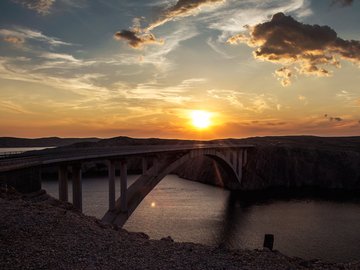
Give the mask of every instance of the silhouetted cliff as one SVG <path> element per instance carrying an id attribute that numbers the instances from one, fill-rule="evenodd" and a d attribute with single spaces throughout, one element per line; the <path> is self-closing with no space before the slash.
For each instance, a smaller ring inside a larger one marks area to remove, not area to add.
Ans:
<path id="1" fill-rule="evenodd" d="M 279 187 L 286 188 L 313 187 L 333 189 L 344 189 L 349 190 L 360 189 L 360 137 L 327 138 L 302 136 L 300 137 L 265 137 L 251 138 L 240 140 L 226 140 L 222 142 L 243 143 L 252 144 L 256 146 L 253 150 L 249 151 L 248 161 L 244 169 L 244 176 L 241 185 L 235 185 L 229 178 L 225 171 L 209 158 L 202 158 L 195 161 L 188 162 L 175 171 L 181 177 L 198 181 L 227 187 L 231 189 L 254 190 L 260 190 Z"/>

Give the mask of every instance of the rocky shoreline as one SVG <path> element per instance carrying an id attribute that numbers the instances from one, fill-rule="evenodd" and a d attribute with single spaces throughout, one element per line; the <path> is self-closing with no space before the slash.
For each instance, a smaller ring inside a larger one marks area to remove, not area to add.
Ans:
<path id="1" fill-rule="evenodd" d="M 299 258 L 288 257 L 276 251 L 262 250 L 231 250 L 221 247 L 211 247 L 199 244 L 189 243 L 176 243 L 169 237 L 158 240 L 150 240 L 148 236 L 143 233 L 133 233 L 110 225 L 106 225 L 97 219 L 82 214 L 73 209 L 71 204 L 61 202 L 49 196 L 43 191 L 32 194 L 22 195 L 13 191 L 0 190 L 0 269 L 161 269 L 302 269 L 360 269 L 360 262 L 355 263 L 328 263 L 317 260 L 306 261 Z"/>

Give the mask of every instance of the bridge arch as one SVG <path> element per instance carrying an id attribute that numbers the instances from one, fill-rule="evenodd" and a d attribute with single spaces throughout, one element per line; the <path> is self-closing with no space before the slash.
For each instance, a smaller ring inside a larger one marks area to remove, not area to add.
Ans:
<path id="1" fill-rule="evenodd" d="M 116 201 L 114 209 L 109 209 L 102 219 L 105 222 L 115 224 L 119 226 L 123 226 L 132 213 L 133 213 L 142 201 L 155 187 L 164 177 L 186 162 L 193 158 L 204 156 L 211 158 L 226 170 L 239 183 L 241 183 L 242 173 L 242 169 L 244 161 L 244 154 L 246 150 L 241 149 L 234 151 L 227 150 L 227 155 L 215 149 L 196 149 L 176 157 L 169 157 L 158 162 L 146 171 L 126 190 L 126 195 L 125 200 L 120 196 Z M 121 211 L 124 209 L 124 205 L 120 205 L 126 201 L 126 211 Z"/>

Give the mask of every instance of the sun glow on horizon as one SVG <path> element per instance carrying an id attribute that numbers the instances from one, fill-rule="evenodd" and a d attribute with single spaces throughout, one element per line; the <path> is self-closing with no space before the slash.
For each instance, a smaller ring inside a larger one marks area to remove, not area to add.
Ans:
<path id="1" fill-rule="evenodd" d="M 190 118 L 191 116 L 192 124 L 193 126 L 198 129 L 203 129 L 207 128 L 212 125 L 211 116 L 213 116 L 209 112 L 201 110 L 193 110 L 191 113 Z"/>

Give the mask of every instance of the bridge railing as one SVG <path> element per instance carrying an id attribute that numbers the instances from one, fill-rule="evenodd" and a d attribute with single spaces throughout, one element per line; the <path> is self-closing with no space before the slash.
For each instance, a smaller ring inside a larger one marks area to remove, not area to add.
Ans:
<path id="1" fill-rule="evenodd" d="M 24 153 L 26 151 L 9 151 L 7 152 L 0 152 L 0 159 L 8 158 L 12 156 Z"/>

